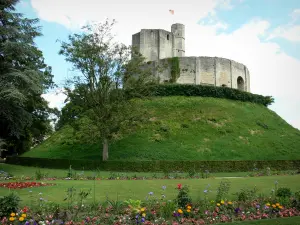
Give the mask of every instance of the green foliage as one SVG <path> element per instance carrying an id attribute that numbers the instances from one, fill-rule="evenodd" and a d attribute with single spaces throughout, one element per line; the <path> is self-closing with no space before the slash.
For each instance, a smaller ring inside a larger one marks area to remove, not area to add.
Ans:
<path id="1" fill-rule="evenodd" d="M 39 19 L 32 19 L 24 18 L 22 14 L 15 12 L 15 6 L 19 1 L 1 1 L 1 8 L 0 45 L 0 103 L 0 137 L 6 141 L 8 153 L 22 153 L 29 150 L 34 143 L 39 143 L 45 136 L 51 132 L 49 115 L 56 111 L 49 108 L 46 101 L 41 96 L 47 89 L 53 87 L 51 68 L 45 64 L 42 52 L 36 46 L 34 42 L 35 38 L 41 36 L 40 28 L 37 24 Z"/>
<path id="2" fill-rule="evenodd" d="M 230 186 L 230 181 L 226 180 L 225 181 L 221 181 L 219 186 L 217 190 L 216 202 L 220 202 L 220 201 L 225 199 L 229 192 Z"/>
<path id="3" fill-rule="evenodd" d="M 43 173 L 40 169 L 35 172 L 35 176 L 36 180 L 40 180 L 45 178 L 49 175 L 47 173 Z"/>
<path id="4" fill-rule="evenodd" d="M 202 85 L 178 84 L 161 84 L 159 85 L 152 85 L 148 87 L 152 96 L 196 96 L 207 97 L 222 98 L 241 101 L 244 102 L 250 102 L 260 104 L 266 106 L 270 105 L 274 103 L 274 99 L 270 96 L 264 96 L 250 93 L 231 88 L 225 87 L 206 86 Z M 131 96 L 136 97 L 133 93 Z"/>
<path id="5" fill-rule="evenodd" d="M 130 118 L 122 124 L 122 129 L 117 132 L 110 143 L 110 160 L 117 161 L 124 161 L 172 160 L 179 161 L 188 160 L 192 161 L 209 160 L 282 160 L 299 159 L 300 151 L 300 132 L 286 122 L 275 113 L 264 106 L 252 103 L 224 99 L 201 97 L 172 96 L 168 97 L 155 97 L 147 99 L 133 99 L 135 106 L 143 115 L 138 119 Z M 65 126 L 42 143 L 22 156 L 28 157 L 96 160 L 101 158 L 99 140 L 95 134 L 96 127 L 93 121 L 81 115 L 76 127 Z M 268 125 L 269 129 L 265 130 L 255 123 L 259 120 Z M 272 166 L 272 170 L 281 170 L 281 164 Z M 251 162 L 247 171 L 251 171 L 255 167 Z M 183 128 L 181 124 L 189 125 Z"/>
<path id="6" fill-rule="evenodd" d="M 19 207 L 19 204 L 21 200 L 19 196 L 16 193 L 12 192 L 8 194 L 8 195 L 0 197 L 0 218 L 5 217 L 7 217 L 10 213 L 14 212 L 18 212 L 17 211 Z"/>
<path id="7" fill-rule="evenodd" d="M 281 160 L 259 161 L 246 161 L 248 160 L 237 161 L 174 161 L 159 160 L 153 161 L 113 161 L 87 160 L 52 159 L 44 158 L 18 157 L 8 157 L 5 163 L 26 166 L 35 166 L 45 168 L 67 169 L 71 164 L 74 169 L 80 169 L 84 168 L 87 170 L 92 169 L 96 169 L 108 171 L 120 171 L 153 172 L 157 172 L 159 171 L 169 173 L 173 171 L 178 171 L 187 172 L 195 168 L 206 168 L 211 172 L 234 172 L 251 171 L 253 162 L 257 164 L 257 168 L 264 168 L 265 165 L 276 168 L 280 164 L 282 170 L 291 170 L 299 168 L 300 160 Z"/>
<path id="8" fill-rule="evenodd" d="M 296 191 L 298 192 L 295 192 L 294 197 L 292 201 L 292 207 L 294 207 L 298 209 L 299 211 L 300 209 L 300 191 Z"/>
<path id="9" fill-rule="evenodd" d="M 238 192 L 236 193 L 238 201 L 246 202 L 250 201 L 255 200 L 257 192 L 257 188 L 255 187 L 253 188 L 243 188 Z"/>
<path id="10" fill-rule="evenodd" d="M 189 194 L 189 187 L 187 185 L 183 185 L 185 186 L 178 188 L 179 192 L 176 199 L 176 204 L 177 202 L 178 207 L 185 208 L 187 205 L 192 203 L 192 200 Z"/>
<path id="11" fill-rule="evenodd" d="M 292 196 L 292 193 L 290 188 L 282 187 L 280 187 L 276 192 L 276 196 L 279 197 L 288 198 Z"/>
<path id="12" fill-rule="evenodd" d="M 79 93 L 80 101 L 76 101 L 73 97 L 73 101 L 64 108 L 63 116 L 59 123 L 58 128 L 74 119 L 74 114 L 80 115 L 84 111 L 85 116 L 89 118 L 96 127 L 95 134 L 102 143 L 102 157 L 103 161 L 108 160 L 108 153 L 109 143 L 122 127 L 124 122 L 138 114 L 136 110 L 125 92 L 126 88 L 130 88 L 140 95 L 143 93 L 143 86 L 149 81 L 150 73 L 146 73 L 141 70 L 140 66 L 144 59 L 141 54 L 137 54 L 133 49 L 122 44 L 114 43 L 111 31 L 115 23 L 114 19 L 111 23 L 108 19 L 104 23 L 94 24 L 83 27 L 83 32 L 75 34 L 69 35 L 67 42 L 62 42 L 59 54 L 65 56 L 67 62 L 72 63 L 75 70 L 79 71 L 80 76 L 76 76 L 69 80 L 69 84 L 75 87 L 75 92 Z M 130 54 L 134 57 L 129 58 Z M 68 93 L 73 95 L 74 98 L 74 93 Z"/>
<path id="13" fill-rule="evenodd" d="M 171 66 L 171 76 L 170 83 L 175 83 L 180 76 L 180 72 L 179 61 L 178 57 L 172 57 L 174 58 L 170 58 Z"/>

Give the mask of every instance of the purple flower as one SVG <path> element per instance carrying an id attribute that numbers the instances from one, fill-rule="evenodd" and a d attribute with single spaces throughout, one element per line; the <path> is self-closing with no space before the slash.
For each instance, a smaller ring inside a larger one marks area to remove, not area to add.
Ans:
<path id="1" fill-rule="evenodd" d="M 147 193 L 150 195 L 151 195 L 155 194 L 152 192 Z"/>
<path id="2" fill-rule="evenodd" d="M 180 216 L 180 214 L 175 212 L 174 211 L 173 216 L 176 217 Z"/>
<path id="3" fill-rule="evenodd" d="M 235 209 L 235 213 L 237 213 L 241 210 L 238 208 L 237 208 Z"/>
<path id="4" fill-rule="evenodd" d="M 208 191 L 209 190 L 204 190 L 204 193 L 207 193 Z"/>
<path id="5" fill-rule="evenodd" d="M 258 205 L 257 203 L 256 208 L 259 209 L 260 207 L 259 203 Z"/>
<path id="6" fill-rule="evenodd" d="M 166 188 L 166 186 L 162 186 L 162 189 L 165 190 Z"/>
<path id="7" fill-rule="evenodd" d="M 141 220 L 141 222 L 145 222 L 145 218 L 143 217 Z"/>

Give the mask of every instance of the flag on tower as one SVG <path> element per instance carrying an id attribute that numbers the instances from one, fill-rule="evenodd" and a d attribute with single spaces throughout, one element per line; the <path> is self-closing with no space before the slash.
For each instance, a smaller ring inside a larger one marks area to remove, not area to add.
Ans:
<path id="1" fill-rule="evenodd" d="M 174 14 L 174 10 L 169 10 L 169 11 L 173 16 Z"/>

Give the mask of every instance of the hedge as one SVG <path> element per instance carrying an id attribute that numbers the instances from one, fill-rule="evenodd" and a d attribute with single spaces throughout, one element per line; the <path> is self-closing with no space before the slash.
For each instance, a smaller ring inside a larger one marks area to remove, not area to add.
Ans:
<path id="1" fill-rule="evenodd" d="M 68 166 L 72 164 L 72 168 L 80 170 L 90 170 L 97 169 L 105 171 L 112 171 L 127 172 L 131 171 L 138 172 L 159 172 L 166 171 L 170 172 L 175 171 L 187 172 L 193 169 L 197 171 L 202 171 L 207 170 L 211 172 L 244 172 L 251 171 L 255 168 L 262 169 L 269 167 L 273 170 L 291 170 L 300 169 L 300 160 L 283 160 L 261 161 L 111 161 L 81 160 L 57 159 L 40 158 L 20 157 L 8 157 L 5 163 L 26 166 L 33 166 L 45 168 L 66 169 L 70 167 Z"/>
<path id="2" fill-rule="evenodd" d="M 264 96 L 243 91 L 236 89 L 225 87 L 206 86 L 202 85 L 178 84 L 161 84 L 159 85 L 152 85 L 148 87 L 146 92 L 152 96 L 194 96 L 209 97 L 222 98 L 241 101 L 246 102 L 250 102 L 260 104 L 266 106 L 270 105 L 275 102 L 272 96 Z M 132 97 L 142 96 L 135 91 L 127 90 L 129 95 Z"/>

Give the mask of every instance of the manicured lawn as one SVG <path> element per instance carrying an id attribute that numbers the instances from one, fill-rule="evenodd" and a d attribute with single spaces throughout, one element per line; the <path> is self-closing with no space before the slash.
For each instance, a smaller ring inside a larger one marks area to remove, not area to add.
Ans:
<path id="1" fill-rule="evenodd" d="M 211 199 L 214 199 L 218 187 L 221 179 L 213 178 L 208 179 L 195 179 L 173 180 L 95 180 L 65 180 L 47 181 L 47 182 L 56 184 L 55 186 L 41 187 L 27 189 L 15 190 L 20 196 L 24 205 L 28 204 L 33 199 L 39 199 L 41 196 L 49 201 L 60 203 L 63 203 L 63 199 L 65 198 L 67 189 L 73 187 L 78 190 L 87 190 L 91 189 L 92 193 L 88 201 L 93 201 L 93 197 L 95 192 L 95 200 L 99 201 L 103 201 L 107 198 L 115 200 L 137 199 L 144 200 L 149 192 L 154 192 L 154 196 L 160 198 L 162 193 L 162 186 L 166 184 L 167 188 L 165 194 L 167 199 L 174 199 L 177 193 L 176 187 L 178 183 L 190 185 L 190 193 L 193 199 L 196 200 L 203 197 L 203 191 L 207 189 L 207 185 L 210 184 L 212 192 L 208 194 Z M 300 175 L 295 175 L 293 176 L 274 176 L 264 177 L 242 178 L 234 178 L 228 179 L 231 183 L 228 199 L 231 200 L 235 199 L 234 194 L 242 188 L 256 186 L 258 192 L 269 196 L 274 186 L 274 182 L 278 181 L 280 187 L 289 187 L 293 191 L 300 190 Z M 12 190 L 0 188 L 0 195 L 6 195 Z M 32 189 L 32 193 L 28 192 Z"/>
<path id="2" fill-rule="evenodd" d="M 300 217 L 289 217 L 291 218 L 286 218 L 270 219 L 266 220 L 252 221 L 239 222 L 229 223 L 231 224 L 248 225 L 300 225 Z M 223 222 L 222 224 L 224 224 Z"/>

